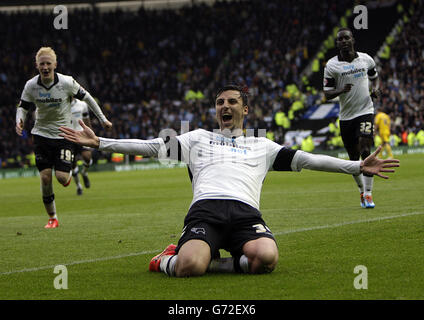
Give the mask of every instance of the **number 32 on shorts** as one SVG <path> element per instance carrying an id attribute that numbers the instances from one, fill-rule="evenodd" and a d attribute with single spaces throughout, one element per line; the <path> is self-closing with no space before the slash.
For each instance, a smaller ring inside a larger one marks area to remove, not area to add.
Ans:
<path id="1" fill-rule="evenodd" d="M 372 134 L 373 126 L 372 122 L 368 122 L 368 121 L 366 122 L 361 122 L 360 125 L 360 133 L 368 135 Z"/>

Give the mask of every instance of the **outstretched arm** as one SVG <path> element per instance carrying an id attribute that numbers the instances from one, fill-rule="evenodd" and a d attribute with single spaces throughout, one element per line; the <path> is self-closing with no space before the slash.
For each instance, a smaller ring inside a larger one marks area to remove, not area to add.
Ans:
<path id="1" fill-rule="evenodd" d="M 82 131 L 77 131 L 73 129 L 66 127 L 61 127 L 58 129 L 64 133 L 58 135 L 63 137 L 67 140 L 80 145 L 95 148 L 99 148 L 100 143 L 100 139 L 95 134 L 82 120 L 79 120 L 79 123 L 83 129 Z"/>
<path id="2" fill-rule="evenodd" d="M 371 175 L 375 175 L 388 180 L 388 176 L 381 174 L 384 173 L 394 172 L 394 170 L 389 168 L 399 167 L 399 160 L 395 159 L 378 159 L 377 155 L 381 150 L 382 146 L 380 146 L 363 161 L 353 161 L 340 159 L 324 155 L 312 154 L 298 150 L 294 156 L 291 166 L 293 171 L 299 171 L 303 168 L 313 170 L 331 172 L 337 172 L 357 175 L 361 173 L 365 173 Z"/>
<path id="3" fill-rule="evenodd" d="M 110 139 L 98 137 L 81 119 L 79 123 L 83 129 L 82 131 L 78 131 L 65 127 L 61 127 L 58 129 L 64 133 L 59 134 L 67 140 L 81 145 L 90 147 L 109 152 L 117 152 L 127 154 L 148 156 L 150 157 L 157 156 L 166 149 L 163 139 L 159 138 L 151 140 L 127 139 Z"/>
<path id="4" fill-rule="evenodd" d="M 361 163 L 361 172 L 371 175 L 376 175 L 387 180 L 389 177 L 381 173 L 392 173 L 396 171 L 393 169 L 387 169 L 390 168 L 399 167 L 400 160 L 394 159 L 381 159 L 377 158 L 377 156 L 383 147 L 380 145 L 376 150 L 363 161 Z"/>

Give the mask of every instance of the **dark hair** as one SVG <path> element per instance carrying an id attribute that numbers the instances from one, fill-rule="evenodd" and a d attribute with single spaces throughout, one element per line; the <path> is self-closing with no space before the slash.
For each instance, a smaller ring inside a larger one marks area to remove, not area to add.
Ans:
<path id="1" fill-rule="evenodd" d="M 341 27 L 343 28 L 339 28 L 337 32 L 338 33 L 344 31 L 349 31 L 352 35 L 353 37 L 353 33 L 351 29 L 347 27 Z"/>
<path id="2" fill-rule="evenodd" d="M 249 105 L 248 104 L 248 100 L 249 90 L 247 86 L 243 86 L 235 84 L 228 84 L 218 89 L 216 93 L 214 103 L 218 97 L 222 92 L 232 90 L 237 91 L 239 92 L 242 99 L 243 106 Z"/>

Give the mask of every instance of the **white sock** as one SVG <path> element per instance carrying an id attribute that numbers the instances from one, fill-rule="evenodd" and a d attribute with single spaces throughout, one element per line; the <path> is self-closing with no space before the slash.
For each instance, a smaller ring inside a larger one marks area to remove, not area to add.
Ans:
<path id="1" fill-rule="evenodd" d="M 243 273 L 248 273 L 249 271 L 249 269 L 248 258 L 244 255 L 243 254 L 240 258 L 239 262 L 240 266 L 241 269 Z"/>
<path id="2" fill-rule="evenodd" d="M 360 193 L 363 193 L 364 191 L 364 179 L 363 179 L 364 177 L 362 173 L 358 175 L 353 175 L 353 177 L 358 187 Z"/>
<path id="3" fill-rule="evenodd" d="M 176 255 L 169 255 L 171 256 L 166 256 L 162 258 L 161 259 L 160 266 L 160 270 L 169 276 L 175 276 L 175 266 L 178 256 Z"/>
<path id="4" fill-rule="evenodd" d="M 364 176 L 364 196 L 369 195 L 373 194 L 372 193 L 373 186 L 373 182 L 374 178 L 372 177 Z"/>

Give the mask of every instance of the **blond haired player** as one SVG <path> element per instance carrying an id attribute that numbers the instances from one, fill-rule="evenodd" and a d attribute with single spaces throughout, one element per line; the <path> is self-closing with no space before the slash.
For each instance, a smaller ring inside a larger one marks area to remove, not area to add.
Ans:
<path id="1" fill-rule="evenodd" d="M 73 96 L 86 102 L 105 128 L 111 128 L 112 123 L 108 121 L 98 105 L 89 93 L 84 90 L 72 77 L 55 72 L 57 65 L 57 58 L 53 49 L 49 47 L 43 47 L 38 50 L 35 59 L 38 74 L 26 82 L 16 114 L 16 131 L 18 135 L 22 136 L 25 121 L 28 111 L 35 111 L 35 122 L 31 132 L 34 143 L 34 150 L 36 157 L 36 165 L 40 174 L 42 199 L 49 218 L 46 228 L 55 228 L 59 226 L 56 210 L 52 181 L 53 169 L 58 182 L 64 186 L 69 186 L 72 177 L 71 172 L 74 153 L 74 145 L 60 136 L 59 126 L 71 126 L 71 100 Z"/>
<path id="2" fill-rule="evenodd" d="M 382 146 L 383 148 L 379 155 L 381 158 L 382 156 L 383 150 L 385 150 L 388 158 L 393 158 L 393 155 L 391 147 L 389 142 L 390 136 L 390 129 L 391 123 L 390 116 L 386 113 L 380 109 L 376 115 L 375 118 L 375 124 L 376 130 L 382 141 Z"/>

